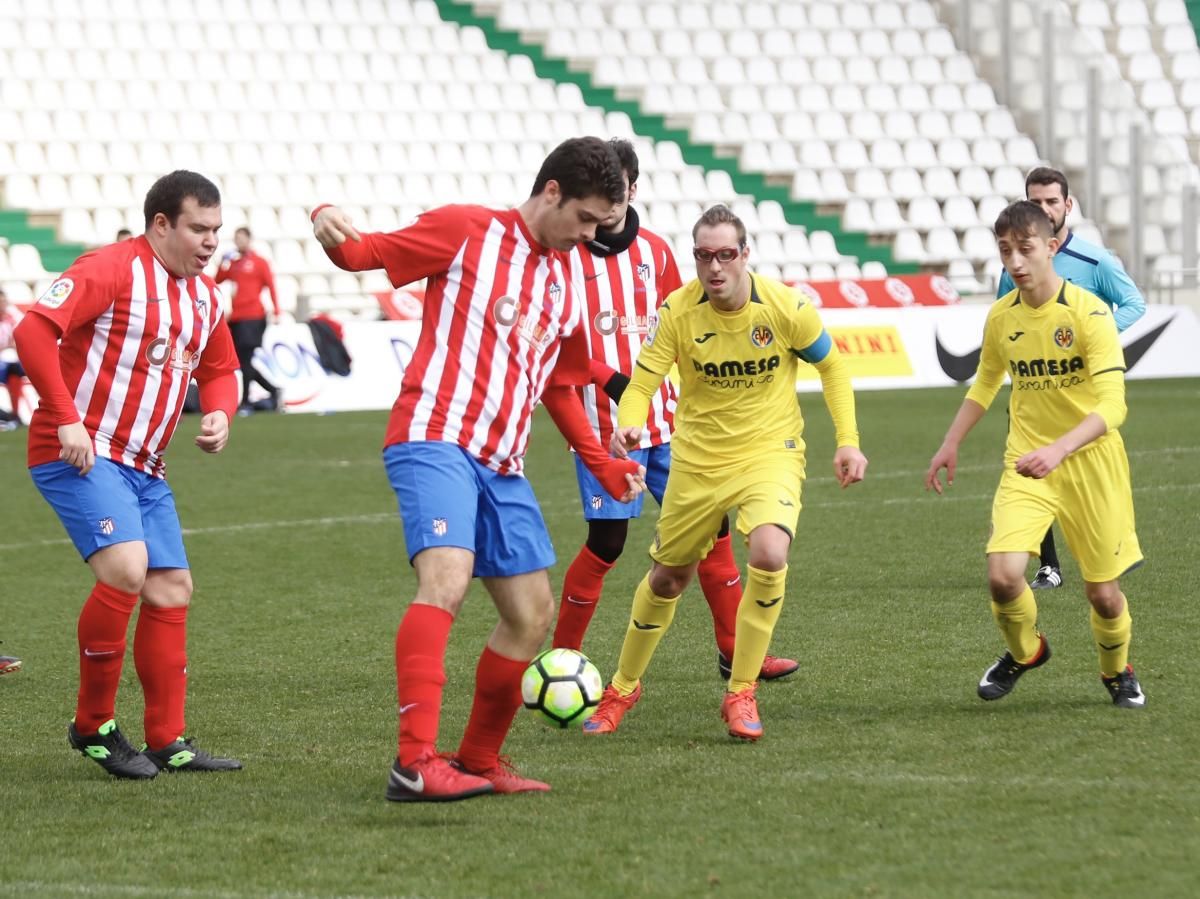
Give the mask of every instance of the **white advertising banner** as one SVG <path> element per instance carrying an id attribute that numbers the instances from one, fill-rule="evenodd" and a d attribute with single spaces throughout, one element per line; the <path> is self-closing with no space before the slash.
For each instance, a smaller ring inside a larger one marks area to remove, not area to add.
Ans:
<path id="1" fill-rule="evenodd" d="M 255 366 L 281 388 L 288 412 L 326 412 L 389 409 L 398 395 L 404 369 L 410 360 L 420 331 L 420 323 L 413 321 L 386 321 L 382 322 L 350 322 L 343 325 L 345 347 L 351 358 L 351 374 L 344 377 L 328 372 L 322 365 L 308 326 L 301 324 L 268 326 L 262 346 L 255 354 Z"/>
<path id="2" fill-rule="evenodd" d="M 822 319 L 850 365 L 856 389 L 871 389 L 946 386 L 967 382 L 975 371 L 988 304 L 882 309 L 822 309 Z M 345 345 L 353 361 L 351 375 L 344 377 L 329 373 L 322 367 L 307 325 L 270 326 L 255 362 L 274 383 L 281 385 L 289 412 L 328 412 L 390 408 L 398 393 L 403 372 L 413 352 L 421 325 L 412 321 L 352 322 L 345 324 Z M 1192 310 L 1184 307 L 1150 306 L 1145 316 L 1121 335 L 1130 378 L 1200 377 L 1200 323 Z M 820 389 L 816 370 L 807 367 L 797 387 L 803 391 Z"/>
<path id="3" fill-rule="evenodd" d="M 975 371 L 988 304 L 939 307 L 823 309 L 820 316 L 849 363 L 856 389 L 878 389 L 947 386 L 968 381 Z M 282 390 L 287 409 L 294 412 L 327 412 L 389 409 L 397 398 L 404 368 L 412 356 L 421 325 L 414 321 L 351 322 L 344 325 L 344 341 L 352 360 L 351 373 L 345 377 L 330 373 L 322 366 L 308 326 L 297 324 L 268 327 L 262 348 L 256 352 L 255 363 Z M 1139 321 L 1121 335 L 1130 378 L 1200 377 L 1200 321 L 1189 307 L 1153 305 Z M 814 392 L 821 385 L 815 369 L 805 366 L 797 390 Z M 26 386 L 24 419 L 37 402 L 32 388 Z M 7 409 L 7 396 L 0 390 L 0 408 Z"/>

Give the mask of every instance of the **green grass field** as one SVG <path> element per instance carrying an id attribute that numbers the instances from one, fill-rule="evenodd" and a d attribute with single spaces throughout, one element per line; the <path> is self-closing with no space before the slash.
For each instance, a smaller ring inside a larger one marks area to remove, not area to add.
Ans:
<path id="1" fill-rule="evenodd" d="M 766 737 L 752 747 L 729 740 L 718 715 L 721 692 L 707 606 L 692 586 L 647 676 L 645 698 L 610 739 L 552 731 L 522 712 L 506 747 L 522 769 L 555 785 L 551 795 L 486 798 L 447 806 L 397 806 L 382 798 L 397 727 L 392 652 L 395 625 L 415 587 L 379 454 L 383 413 L 239 419 L 227 453 L 208 458 L 189 445 L 196 420 L 185 420 L 169 463 L 197 584 L 191 619 L 189 727 L 204 747 L 239 755 L 247 770 L 228 776 L 164 776 L 147 783 L 115 782 L 65 743 L 76 680 L 75 619 L 92 582 L 24 471 L 24 434 L 0 434 L 0 634 L 4 651 L 25 658 L 25 670 L 0 680 L 0 896 L 226 897 L 407 896 L 1081 896 L 1194 896 L 1200 893 L 1200 734 L 1195 553 L 1200 525 L 1200 382 L 1131 382 L 1126 439 L 1133 469 L 1139 533 L 1149 563 L 1124 581 L 1135 619 L 1134 660 L 1149 703 L 1143 712 L 1116 711 L 1099 681 L 1077 568 L 1067 562 L 1065 588 L 1039 595 L 1042 625 L 1053 640 L 1055 658 L 1002 702 L 985 705 L 974 696 L 978 675 L 1003 648 L 986 604 L 983 547 L 1006 423 L 1000 403 L 967 442 L 956 487 L 941 500 L 921 490 L 924 469 L 961 397 L 961 390 L 860 393 L 859 416 L 871 465 L 866 483 L 842 493 L 830 477 L 831 428 L 819 398 L 806 395 L 810 470 L 784 611 L 772 649 L 803 659 L 800 675 L 759 690 Z M 573 475 L 561 438 L 540 417 L 528 468 L 559 550 L 555 588 L 584 534 Z M 653 523 L 653 512 L 634 527 L 625 557 L 612 574 L 585 647 L 606 677 L 612 671 Z M 450 643 L 442 747 L 456 747 L 469 705 L 474 663 L 495 613 L 475 586 Z M 130 738 L 141 741 L 141 695 L 129 660 L 117 711 Z"/>

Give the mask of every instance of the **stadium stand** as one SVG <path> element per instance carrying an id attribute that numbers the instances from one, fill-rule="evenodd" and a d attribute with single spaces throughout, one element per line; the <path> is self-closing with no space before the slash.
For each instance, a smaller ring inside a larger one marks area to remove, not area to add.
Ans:
<path id="1" fill-rule="evenodd" d="M 247 223 L 277 271 L 282 304 L 375 316 L 373 293 L 388 286 L 379 276 L 335 273 L 312 240 L 307 211 L 315 202 L 335 200 L 372 229 L 394 228 L 431 204 L 464 201 L 509 205 L 522 199 L 542 154 L 565 135 L 585 133 L 634 137 L 643 166 L 641 201 L 649 224 L 670 238 L 688 274 L 691 225 L 703 203 L 731 201 L 750 227 L 758 262 L 766 273 L 800 280 L 922 270 L 944 271 L 964 293 L 987 293 L 999 274 L 987 228 L 1004 203 L 1022 194 L 1024 171 L 1039 161 L 1034 90 L 1020 83 L 1006 106 L 997 101 L 991 69 L 998 46 L 993 4 L 974 4 L 972 56 L 958 49 L 953 32 L 956 2 L 763 0 L 741 4 L 735 16 L 711 0 L 664 0 L 588 5 L 556 0 L 388 0 L 224 0 L 204 23 L 202 47 L 189 51 L 181 35 L 197 21 L 191 5 L 124 0 L 100 6 L 70 0 L 18 0 L 0 5 L 0 236 L 0 278 L 14 298 L 32 294 L 86 246 L 107 242 L 120 226 L 140 227 L 139 199 L 155 175 L 188 166 L 214 177 L 223 189 L 228 230 Z M 1185 5 L 1177 0 L 1073 0 L 1066 4 L 1080 33 L 1096 39 L 1156 138 L 1147 166 L 1146 258 L 1178 260 L 1180 205 L 1169 194 L 1194 164 L 1200 121 L 1200 57 Z M 1078 87 L 1084 49 L 1058 61 L 1064 122 L 1057 144 L 1074 183 L 1080 164 L 1082 112 Z M 1088 211 L 1119 250 L 1130 219 L 1121 141 L 1113 139 L 1102 179 L 1104 208 Z M 1034 3 L 1010 3 L 1021 46 L 1036 47 Z M 1116 133 L 1132 112 L 1105 121 Z"/>

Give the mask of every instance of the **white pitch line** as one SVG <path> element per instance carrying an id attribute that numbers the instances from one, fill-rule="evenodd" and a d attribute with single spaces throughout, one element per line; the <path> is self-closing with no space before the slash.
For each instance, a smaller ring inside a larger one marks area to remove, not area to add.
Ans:
<path id="1" fill-rule="evenodd" d="M 370 514 L 238 523 L 182 530 L 185 536 L 206 535 L 218 535 L 256 530 L 303 527 L 324 527 L 361 524 L 370 524 L 399 519 L 396 512 Z M 910 505 L 926 499 L 947 502 L 980 501 L 990 499 L 994 494 L 994 490 L 987 493 L 957 493 L 952 490 L 940 497 L 922 492 L 914 495 L 881 499 L 864 498 L 849 494 L 843 499 L 804 503 L 805 508 L 828 508 L 844 506 L 848 503 L 864 502 L 879 506 Z M 51 546 L 70 545 L 71 541 L 65 538 L 9 543 L 0 543 L 0 552 Z M 1133 487 L 1134 494 L 1160 491 L 1185 492 L 1200 489 L 1200 483 L 1166 484 Z"/>
<path id="2" fill-rule="evenodd" d="M 182 530 L 184 536 L 233 533 L 255 530 L 301 527 L 323 527 L 347 524 L 370 524 L 399 519 L 396 512 L 360 515 L 320 517 L 316 518 L 250 522 L 195 528 L 186 528 Z M 47 546 L 70 545 L 70 539 L 61 538 L 13 543 L 0 543 L 0 551 L 26 549 Z"/>
<path id="3" fill-rule="evenodd" d="M 1128 457 L 1160 456 L 1178 454 L 1188 454 L 1200 452 L 1200 446 L 1188 446 L 1146 449 L 1125 450 Z M 868 467 L 868 480 L 915 478 L 923 477 L 928 469 L 903 469 L 874 472 Z M 998 455 L 995 462 L 986 464 L 959 465 L 957 472 L 999 472 L 1002 467 L 1002 458 Z M 836 479 L 831 476 L 819 475 L 805 479 L 807 483 L 835 483 Z M 813 470 L 813 459 L 809 458 L 809 469 Z"/>
<path id="4" fill-rule="evenodd" d="M 195 889 L 172 886 L 168 889 L 163 886 L 145 886 L 134 884 L 116 884 L 109 882 L 101 884 L 85 884 L 65 882 L 22 881 L 12 882 L 0 882 L 0 887 L 9 888 L 11 895 L 30 893 L 42 893 L 54 896 L 63 895 L 89 896 L 96 895 L 148 896 L 155 897 L 166 895 L 188 899 L 252 899 L 267 897 L 274 899 L 322 899 L 333 896 L 337 899 L 381 899 L 378 895 L 371 897 L 359 894 L 339 893 L 312 893 L 299 891 L 257 890 L 246 892 L 216 891 L 208 889 Z M 391 894 L 392 899 L 403 899 L 410 894 Z"/>

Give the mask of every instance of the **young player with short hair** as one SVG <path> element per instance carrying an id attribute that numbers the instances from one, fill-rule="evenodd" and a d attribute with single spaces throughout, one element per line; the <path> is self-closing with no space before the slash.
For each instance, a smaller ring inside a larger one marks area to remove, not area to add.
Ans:
<path id="1" fill-rule="evenodd" d="M 1057 518 L 1083 573 L 1102 680 L 1116 707 L 1142 708 L 1146 699 L 1128 659 L 1132 628 L 1128 604 L 1117 579 L 1143 561 L 1136 532 L 1129 467 L 1119 428 L 1126 415 L 1123 355 L 1110 308 L 1097 297 L 1058 275 L 1053 262 L 1058 243 L 1050 217 L 1034 202 L 1020 201 L 1003 210 L 994 228 L 1001 259 L 1017 287 L 993 304 L 987 319 L 977 376 L 925 474 L 925 487 L 943 493 L 940 470 L 946 468 L 948 485 L 954 482 L 959 444 L 986 412 L 1008 374 L 1012 382 L 1010 418 L 1003 473 L 992 505 L 992 528 L 986 551 L 992 611 L 1008 650 L 982 674 L 977 694 L 986 701 L 1010 694 L 1020 676 L 1050 659 L 1050 645 L 1037 626 L 1037 604 L 1025 576 L 1027 562 L 1050 522 Z"/>

